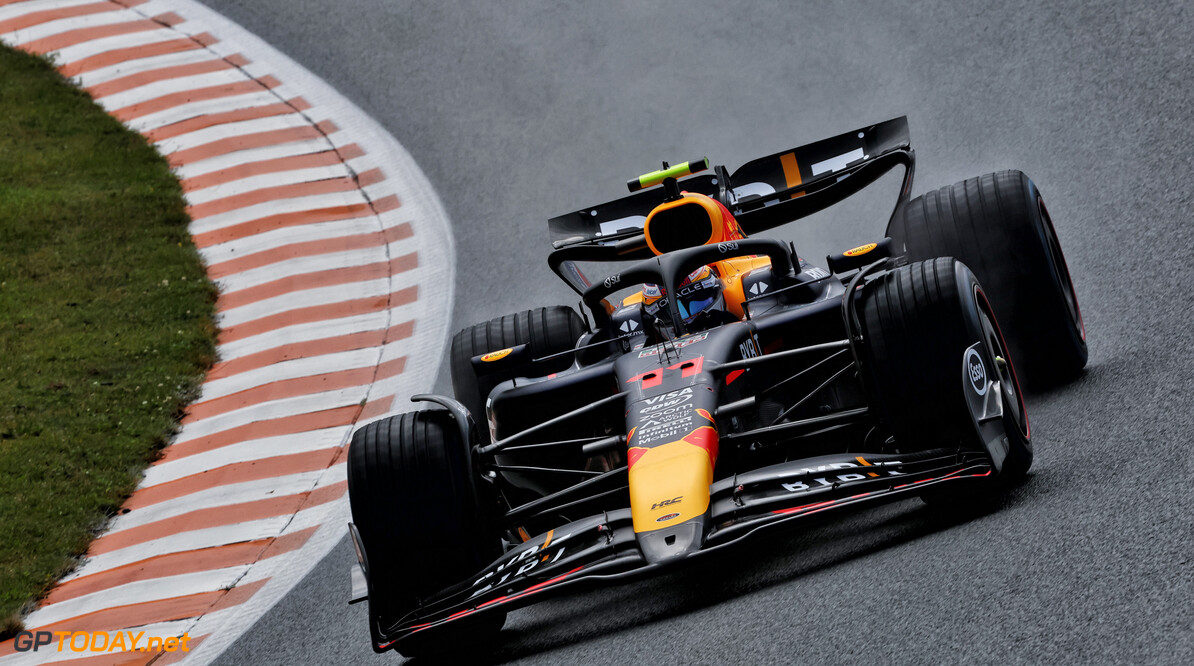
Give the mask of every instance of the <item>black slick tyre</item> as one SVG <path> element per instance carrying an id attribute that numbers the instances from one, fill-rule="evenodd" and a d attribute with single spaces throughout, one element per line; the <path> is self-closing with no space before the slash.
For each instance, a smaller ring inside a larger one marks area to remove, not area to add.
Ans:
<path id="1" fill-rule="evenodd" d="M 571 350 L 581 335 L 588 332 L 588 326 L 573 309 L 565 306 L 548 306 L 503 316 L 461 330 L 453 337 L 450 354 L 451 374 L 455 398 L 465 405 L 478 423 L 485 423 L 485 402 L 490 392 L 497 383 L 494 377 L 477 377 L 471 362 L 472 357 L 528 343 L 533 359 Z M 568 354 L 539 363 L 529 363 L 514 370 L 514 376 L 542 376 L 568 368 L 573 363 L 573 354 Z"/>
<path id="2" fill-rule="evenodd" d="M 981 451 L 987 450 L 968 409 L 962 367 L 969 347 L 982 340 L 983 362 L 996 381 L 990 388 L 999 392 L 1002 403 L 1002 424 L 1009 448 L 999 479 L 1001 485 L 1019 480 L 1028 472 L 1033 456 L 1028 420 L 1014 368 L 985 292 L 967 266 L 949 257 L 903 265 L 866 286 L 859 307 L 865 340 L 863 362 L 872 390 L 872 398 L 895 438 L 896 447 L 902 452 L 942 448 Z"/>
<path id="3" fill-rule="evenodd" d="M 385 628 L 419 607 L 421 600 L 463 581 L 500 556 L 502 550 L 499 536 L 484 523 L 472 472 L 469 448 L 449 411 L 429 410 L 398 415 L 372 422 L 354 432 L 348 456 L 348 485 L 353 521 L 359 533 L 369 565 L 370 613 Z M 407 657 L 422 656 L 451 648 L 462 631 L 469 636 L 469 642 L 497 633 L 505 620 L 502 613 L 451 623 L 442 629 L 420 632 L 398 641 L 395 648 Z"/>
<path id="4" fill-rule="evenodd" d="M 1000 322 L 1023 379 L 1036 389 L 1051 386 L 1074 378 L 1086 364 L 1088 354 L 1084 327 L 1075 291 L 1055 229 L 1038 189 L 1024 173 L 1012 170 L 972 178 L 912 199 L 892 221 L 887 233 L 912 261 L 952 255 L 968 266 L 984 286 Z"/>

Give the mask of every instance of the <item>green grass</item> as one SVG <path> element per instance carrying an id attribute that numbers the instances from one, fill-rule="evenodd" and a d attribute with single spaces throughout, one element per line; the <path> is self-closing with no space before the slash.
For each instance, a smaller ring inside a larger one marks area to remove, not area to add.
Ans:
<path id="1" fill-rule="evenodd" d="M 180 186 L 165 162 L 139 135 L 129 132 L 65 80 L 44 60 L 0 46 L 0 639 L 19 628 L 19 614 L 74 565 L 106 518 L 114 514 L 177 426 L 177 420 L 214 358 L 214 291 L 190 239 Z"/>

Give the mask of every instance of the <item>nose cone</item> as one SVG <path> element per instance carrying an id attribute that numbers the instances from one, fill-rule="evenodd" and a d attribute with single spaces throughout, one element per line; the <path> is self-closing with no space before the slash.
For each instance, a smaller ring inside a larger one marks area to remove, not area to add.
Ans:
<path id="1" fill-rule="evenodd" d="M 707 517 L 703 515 L 674 526 L 649 532 L 636 533 L 638 544 L 647 562 L 652 564 L 668 562 L 681 559 L 701 549 L 705 532 Z"/>

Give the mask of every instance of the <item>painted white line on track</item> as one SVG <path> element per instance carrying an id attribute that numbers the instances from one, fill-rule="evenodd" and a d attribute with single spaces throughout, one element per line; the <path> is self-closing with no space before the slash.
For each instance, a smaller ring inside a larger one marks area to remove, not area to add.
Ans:
<path id="1" fill-rule="evenodd" d="M 4 6 L 0 6 L 0 22 L 28 15 L 30 11 L 29 7 L 21 7 L 19 3 Z M 61 0 L 50 5 L 43 5 L 38 7 L 38 10 L 51 9 L 62 9 L 95 3 L 96 0 Z"/>
<path id="2" fill-rule="evenodd" d="M 231 505 L 298 493 L 309 489 L 321 471 L 317 472 L 307 472 L 236 484 L 215 487 L 180 498 L 149 505 L 118 516 L 109 527 L 107 533 L 114 533 L 182 515 L 200 509 Z M 317 446 L 291 448 L 283 441 L 268 451 L 252 450 L 253 454 L 265 459 L 274 455 L 325 449 L 337 446 L 344 436 L 344 428 L 335 428 L 317 432 L 324 436 Z M 189 473 L 198 473 L 220 465 L 192 469 Z M 191 458 L 204 459 L 206 453 Z M 190 463 L 189 458 L 178 463 Z M 148 487 L 154 484 L 144 484 Z"/>
<path id="3" fill-rule="evenodd" d="M 310 128 L 311 124 L 308 119 L 297 113 L 284 114 L 221 124 L 186 133 L 158 143 L 159 150 L 168 156 L 180 151 L 198 148 L 235 137 L 285 129 L 302 128 Z"/>
<path id="4" fill-rule="evenodd" d="M 176 446 L 198 439 L 208 437 L 264 420 L 274 420 L 326 411 L 340 407 L 357 405 L 367 391 L 366 385 L 333 391 L 299 396 L 246 407 L 200 420 L 184 423 L 175 440 Z"/>
<path id="5" fill-rule="evenodd" d="M 275 95 L 262 87 L 262 89 L 246 93 L 187 103 L 132 119 L 125 124 L 138 132 L 145 132 L 201 116 L 237 110 L 249 107 L 270 105 L 279 101 Z"/>
<path id="6" fill-rule="evenodd" d="M 365 234 L 375 229 L 376 221 L 370 215 L 333 222 L 323 222 L 268 231 L 231 242 L 213 245 L 203 249 L 203 256 L 208 265 L 214 266 L 235 259 L 252 256 L 290 245 L 320 241 L 351 235 Z"/>
<path id="7" fill-rule="evenodd" d="M 271 215 L 300 212 L 324 208 L 368 203 L 360 190 L 351 190 L 304 196 L 295 196 L 273 202 L 242 207 L 232 211 L 204 216 L 195 219 L 193 225 L 196 233 L 204 233 L 262 219 Z"/>
<path id="8" fill-rule="evenodd" d="M 52 624 L 91 612 L 97 606 L 120 606 L 200 593 L 233 585 L 247 572 L 248 566 L 240 566 L 178 575 L 133 582 L 53 604 L 45 608 L 37 618 L 40 624 Z"/>
<path id="9" fill-rule="evenodd" d="M 77 75 L 73 80 L 86 89 L 129 76 L 179 66 L 207 62 L 216 62 L 221 60 L 205 49 L 192 50 L 153 56 L 111 65 Z"/>
<path id="10" fill-rule="evenodd" d="M 257 539 L 278 534 L 291 520 L 291 516 L 277 516 L 268 518 L 212 528 L 182 532 L 141 544 L 93 556 L 88 561 L 87 574 L 95 574 L 138 561 L 151 553 L 156 556 L 199 549 Z M 40 612 L 50 609 L 52 605 L 43 608 Z"/>
<path id="11" fill-rule="evenodd" d="M 307 139 L 242 150 L 216 156 L 179 166 L 175 170 L 181 180 L 185 180 L 213 173 L 246 164 L 324 152 L 334 149 L 325 137 L 314 139 Z"/>
<path id="12" fill-rule="evenodd" d="M 175 39 L 180 36 L 173 31 L 164 27 L 160 29 L 102 38 L 63 48 L 56 52 L 56 58 L 58 62 L 67 63 L 76 62 L 94 56 L 117 50 L 157 43 Z"/>
<path id="13" fill-rule="evenodd" d="M 272 283 L 284 278 L 299 277 L 327 270 L 327 264 L 322 262 L 343 261 L 342 268 L 372 265 L 387 260 L 385 249 L 374 247 L 354 250 L 336 252 L 334 247 L 322 254 L 281 260 L 259 268 L 250 269 L 238 274 L 232 274 L 216 279 L 223 292 L 230 294 Z M 257 321 L 269 315 L 269 311 L 261 311 L 259 303 L 255 303 L 227 310 L 227 315 L 220 319 L 225 328 Z M 322 304 L 292 300 L 276 303 L 284 309 L 273 312 L 282 312 Z M 350 294 L 340 291 L 337 300 L 342 301 L 352 295 L 357 299 L 373 295 L 378 295 L 402 288 L 409 285 L 391 283 L 391 289 L 384 289 L 377 294 Z"/>
<path id="14" fill-rule="evenodd" d="M 22 45 L 32 41 L 50 37 L 74 30 L 128 22 L 128 18 L 121 11 L 112 11 L 102 13 L 61 19 L 0 35 L 0 39 L 12 45 Z"/>
<path id="15" fill-rule="evenodd" d="M 159 99 L 167 95 L 215 86 L 253 81 L 242 72 L 236 69 L 227 69 L 219 71 L 168 79 L 97 98 L 97 102 L 108 111 L 113 111 Z"/>
<path id="16" fill-rule="evenodd" d="M 349 177 L 352 175 L 343 163 L 333 165 L 302 169 L 297 169 L 246 177 L 210 187 L 191 191 L 187 194 L 188 201 L 193 204 L 202 204 L 258 191 L 269 187 Z"/>
<path id="17" fill-rule="evenodd" d="M 247 439 L 238 444 L 211 450 L 156 464 L 148 469 L 143 487 L 150 488 L 200 474 L 235 463 L 251 462 L 280 456 L 332 449 L 339 446 L 344 439 L 347 426 L 333 426 L 307 432 Z M 184 496 L 196 506 L 215 505 L 216 500 L 200 500 L 200 492 Z M 214 488 L 210 488 L 203 493 L 215 493 Z M 150 504 L 153 508 L 159 504 Z"/>
<path id="18" fill-rule="evenodd" d="M 353 333 L 365 331 L 378 331 L 386 329 L 390 323 L 390 315 L 384 312 L 372 312 L 333 319 L 288 326 L 269 332 L 222 344 L 221 349 L 221 361 L 235 360 L 251 354 L 261 353 L 287 345 L 343 336 Z M 399 316 L 395 321 L 409 320 L 415 313 L 409 312 L 405 318 Z"/>
<path id="19" fill-rule="evenodd" d="M 326 373 L 330 366 L 342 371 L 375 367 L 377 355 L 374 350 L 366 348 L 328 354 L 321 356 L 291 360 L 274 364 L 266 367 L 239 373 L 230 377 L 209 381 L 204 384 L 202 397 L 195 401 L 197 406 L 206 401 L 229 396 L 233 394 L 279 381 L 315 376 Z"/>
<path id="20" fill-rule="evenodd" d="M 344 302 L 346 289 L 350 290 L 353 300 L 383 297 L 391 293 L 393 286 L 389 279 L 383 278 L 378 280 L 361 281 L 340 285 L 297 291 L 273 298 L 260 301 L 242 307 L 226 310 L 220 319 L 221 326 L 227 329 L 260 321 L 266 317 L 294 310 Z M 386 261 L 385 251 L 376 247 L 365 250 L 342 253 L 329 253 L 351 262 L 348 266 L 367 265 Z M 291 271 L 296 265 L 309 265 L 326 258 L 331 259 L 330 255 L 319 255 L 276 264 L 252 271 L 258 276 L 276 266 L 282 276 L 307 274 L 308 270 Z M 223 283 L 231 286 L 235 284 L 231 279 Z"/>

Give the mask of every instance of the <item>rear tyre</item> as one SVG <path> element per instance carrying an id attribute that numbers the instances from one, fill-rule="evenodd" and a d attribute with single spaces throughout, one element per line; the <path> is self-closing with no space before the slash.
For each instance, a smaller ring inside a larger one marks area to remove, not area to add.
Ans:
<path id="1" fill-rule="evenodd" d="M 461 330 L 453 337 L 450 355 L 453 388 L 456 399 L 465 405 L 478 423 L 485 422 L 485 401 L 497 382 L 493 376 L 477 377 L 470 359 L 476 356 L 523 344 L 529 344 L 534 359 L 573 349 L 578 339 L 590 329 L 574 310 L 566 306 L 549 306 L 500 317 Z M 514 369 L 514 376 L 541 376 L 567 369 L 573 362 L 573 354 L 569 354 L 539 363 L 528 363 Z"/>
<path id="2" fill-rule="evenodd" d="M 1028 421 L 1014 368 L 987 297 L 972 272 L 963 264 L 949 257 L 902 266 L 866 286 L 859 309 L 866 341 L 864 361 L 875 400 L 901 451 L 959 447 L 971 451 L 985 451 L 985 445 L 975 427 L 966 399 L 962 368 L 967 348 L 983 340 L 984 365 L 998 375 L 998 388 L 1003 405 L 1003 427 L 1008 440 L 1008 452 L 999 479 L 1002 485 L 1025 477 L 1033 458 Z"/>
<path id="3" fill-rule="evenodd" d="M 956 257 L 970 268 L 981 282 L 1001 322 L 1012 355 L 1028 383 L 1041 389 L 1076 377 L 1087 362 L 1088 353 L 1083 322 L 1076 295 L 1058 238 L 1039 191 L 1028 177 L 1020 171 L 1005 171 L 966 180 L 912 199 L 890 225 L 888 233 L 897 247 L 904 246 L 910 260 L 915 261 L 944 256 Z"/>
<path id="4" fill-rule="evenodd" d="M 384 627 L 418 608 L 421 600 L 470 577 L 502 554 L 500 537 L 484 523 L 473 476 L 469 449 L 449 411 L 427 410 L 394 416 L 367 424 L 353 434 L 348 461 L 348 485 L 353 521 L 359 532 L 369 565 L 370 609 Z M 452 648 L 458 636 L 466 633 L 471 641 L 497 634 L 504 621 L 504 613 L 418 633 L 397 642 L 396 649 L 409 658 Z"/>

